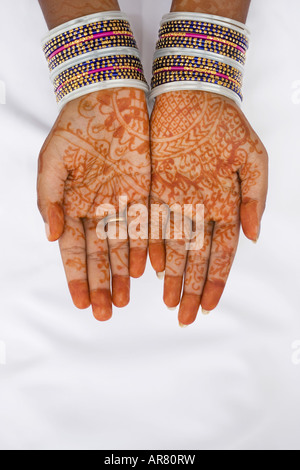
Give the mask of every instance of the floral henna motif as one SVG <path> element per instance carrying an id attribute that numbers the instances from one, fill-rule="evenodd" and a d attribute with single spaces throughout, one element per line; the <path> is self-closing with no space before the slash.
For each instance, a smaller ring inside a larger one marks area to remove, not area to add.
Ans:
<path id="1" fill-rule="evenodd" d="M 129 300 L 129 268 L 135 278 L 141 275 L 144 268 L 141 264 L 141 255 L 146 261 L 147 241 L 136 240 L 130 243 L 130 257 L 128 240 L 119 245 L 112 241 L 99 240 L 95 231 L 99 222 L 99 206 L 108 205 L 119 212 L 119 198 L 126 198 L 128 205 L 136 203 L 148 204 L 150 181 L 149 122 L 145 94 L 140 90 L 125 88 L 94 93 L 66 105 L 54 126 L 42 150 L 40 157 L 38 187 L 40 209 L 48 228 L 48 238 L 52 241 L 60 238 L 60 246 L 66 272 L 74 302 L 80 308 L 85 308 L 91 299 L 94 309 L 95 316 L 100 319 L 108 319 L 111 315 L 111 303 L 109 263 L 111 268 L 113 279 L 113 302 L 118 306 L 124 306 Z M 78 292 L 84 292 L 86 299 L 78 298 Z M 138 247 L 140 257 L 135 251 Z"/>
<path id="2" fill-rule="evenodd" d="M 264 209 L 267 187 L 267 154 L 262 144 L 237 106 L 228 99 L 210 93 L 198 92 L 176 92 L 164 94 L 157 99 L 151 119 L 152 165 L 152 183 L 151 198 L 153 202 L 171 205 L 180 204 L 182 208 L 186 204 L 203 204 L 205 208 L 205 235 L 203 248 L 198 251 L 184 252 L 179 243 L 173 240 L 170 247 L 170 241 L 166 241 L 166 259 L 165 302 L 171 308 L 179 303 L 184 267 L 185 271 L 184 291 L 179 315 L 181 323 L 188 324 L 194 322 L 201 301 L 203 309 L 210 311 L 216 307 L 220 299 L 233 262 L 238 242 L 240 218 L 246 235 L 255 241 L 259 233 L 259 225 Z M 157 247 L 152 239 L 150 246 L 150 256 L 154 268 L 162 263 L 157 254 Z M 177 294 L 168 292 L 176 286 Z M 173 305 L 167 300 L 171 298 Z"/>

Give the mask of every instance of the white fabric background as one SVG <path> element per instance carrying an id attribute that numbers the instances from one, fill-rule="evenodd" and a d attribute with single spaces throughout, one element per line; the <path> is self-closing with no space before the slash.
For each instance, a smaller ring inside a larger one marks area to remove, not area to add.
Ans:
<path id="1" fill-rule="evenodd" d="M 237 258 L 221 305 L 209 318 L 200 316 L 193 326 L 184 330 L 179 329 L 175 313 L 167 310 L 162 303 L 162 286 L 149 266 L 143 279 L 132 282 L 132 303 L 127 309 L 116 311 L 113 320 L 105 325 L 97 323 L 90 312 L 79 312 L 71 304 L 57 245 L 46 242 L 43 225 L 36 207 L 35 181 L 37 157 L 41 146 L 56 116 L 57 110 L 40 44 L 46 28 L 37 0 L 11 0 L 0 4 L 0 79 L 6 83 L 7 104 L 0 106 L 0 143 L 1 165 L 0 201 L 1 221 L 0 340 L 6 344 L 7 365 L 0 365 L 0 449 L 208 449 L 300 449 L 300 365 L 296 366 L 298 355 L 291 345 L 300 338 L 299 285 L 299 163 L 300 95 L 293 88 L 300 79 L 298 22 L 300 7 L 299 0 L 253 0 L 248 24 L 252 32 L 252 44 L 248 57 L 243 108 L 248 118 L 264 142 L 270 154 L 270 193 L 260 241 L 256 247 L 242 237 Z M 148 77 L 160 18 L 170 8 L 170 0 L 121 0 L 121 7 L 130 14 L 143 56 Z"/>

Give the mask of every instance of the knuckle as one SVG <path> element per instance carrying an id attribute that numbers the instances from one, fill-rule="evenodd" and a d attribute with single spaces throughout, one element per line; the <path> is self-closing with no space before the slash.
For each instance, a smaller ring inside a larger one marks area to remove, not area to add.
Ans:
<path id="1" fill-rule="evenodd" d="M 94 250 L 96 251 L 88 252 L 87 254 L 87 258 L 89 262 L 93 262 L 102 263 L 107 262 L 108 258 L 108 253 L 107 251 L 99 250 Z"/>
<path id="2" fill-rule="evenodd" d="M 61 252 L 68 257 L 77 256 L 83 255 L 85 252 L 84 248 L 79 246 L 70 246 L 72 247 L 67 246 L 65 247 L 61 247 Z"/>

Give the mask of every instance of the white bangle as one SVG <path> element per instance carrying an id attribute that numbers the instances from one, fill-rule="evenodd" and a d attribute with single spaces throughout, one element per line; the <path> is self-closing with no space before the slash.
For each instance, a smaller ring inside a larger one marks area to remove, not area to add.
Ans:
<path id="1" fill-rule="evenodd" d="M 44 50 L 50 71 L 50 78 L 53 83 L 60 110 L 66 103 L 90 93 L 102 90 L 122 87 L 131 88 L 137 88 L 147 92 L 149 91 L 144 75 L 139 52 L 130 25 L 128 17 L 119 11 L 103 12 L 78 18 L 52 29 L 42 41 Z"/>

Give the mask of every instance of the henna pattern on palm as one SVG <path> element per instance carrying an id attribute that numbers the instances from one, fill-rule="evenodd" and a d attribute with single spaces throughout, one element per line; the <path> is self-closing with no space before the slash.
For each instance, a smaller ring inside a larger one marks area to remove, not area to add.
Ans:
<path id="1" fill-rule="evenodd" d="M 258 238 L 261 218 L 264 210 L 267 190 L 267 152 L 238 107 L 228 99 L 210 93 L 200 92 L 175 92 L 162 95 L 156 101 L 151 120 L 152 164 L 152 182 L 151 199 L 153 203 L 180 204 L 183 209 L 184 204 L 203 204 L 205 208 L 205 231 L 204 244 L 202 250 L 186 252 L 185 244 L 174 240 L 161 241 L 150 240 L 150 256 L 153 267 L 158 271 L 165 269 L 165 279 L 164 300 L 168 307 L 173 308 L 181 302 L 179 313 L 179 322 L 185 325 L 192 323 L 195 319 L 201 303 L 203 311 L 212 311 L 217 305 L 223 292 L 234 258 L 238 244 L 240 220 L 247 237 L 254 241 Z"/>
<path id="2" fill-rule="evenodd" d="M 108 320 L 112 315 L 110 284 L 110 265 L 112 276 L 112 299 L 115 306 L 122 307 L 128 304 L 130 287 L 129 274 L 133 277 L 140 277 L 145 269 L 147 253 L 147 241 L 142 239 L 134 240 L 101 240 L 97 237 L 96 230 L 99 219 L 96 212 L 100 205 L 107 204 L 113 206 L 118 214 L 120 197 L 126 197 L 129 205 L 136 203 L 148 204 L 150 180 L 149 123 L 145 95 L 142 91 L 128 88 L 97 92 L 72 102 L 65 106 L 45 143 L 40 155 L 38 185 L 39 207 L 46 223 L 49 241 L 60 240 L 60 248 L 71 293 L 75 304 L 80 308 L 86 308 L 92 303 L 94 314 L 99 320 Z"/>

